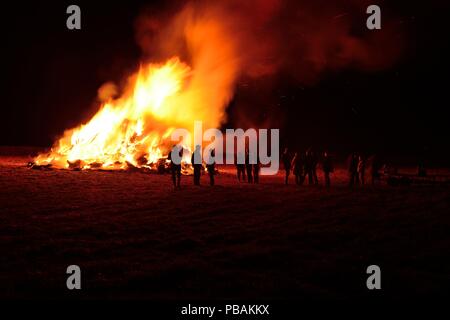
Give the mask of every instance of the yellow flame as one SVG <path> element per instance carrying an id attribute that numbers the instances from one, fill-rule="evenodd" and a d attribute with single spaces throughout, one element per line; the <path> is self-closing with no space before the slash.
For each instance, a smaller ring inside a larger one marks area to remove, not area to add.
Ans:
<path id="1" fill-rule="evenodd" d="M 169 139 L 175 124 L 180 122 L 179 114 L 187 110 L 182 104 L 187 102 L 180 98 L 183 87 L 188 85 L 191 69 L 177 58 L 172 58 L 162 65 L 150 64 L 140 68 L 137 74 L 131 78 L 131 83 L 121 98 L 103 104 L 98 112 L 89 122 L 74 129 L 68 130 L 52 149 L 50 153 L 39 155 L 35 160 L 36 164 L 41 165 L 49 164 L 57 168 L 67 168 L 75 163 L 81 168 L 85 169 L 97 167 L 112 169 L 121 169 L 129 165 L 138 167 L 149 166 L 156 163 L 170 147 Z M 188 113 L 181 115 L 185 123 L 195 121 L 195 113 Z"/>

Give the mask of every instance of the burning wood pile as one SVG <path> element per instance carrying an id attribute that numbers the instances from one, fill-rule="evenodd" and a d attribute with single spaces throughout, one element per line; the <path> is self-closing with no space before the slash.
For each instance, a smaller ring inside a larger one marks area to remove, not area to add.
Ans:
<path id="1" fill-rule="evenodd" d="M 76 170 L 91 169 L 118 170 L 131 169 L 156 170 L 165 170 L 167 166 L 166 159 L 162 152 L 167 153 L 170 148 L 170 143 L 168 139 L 174 129 L 173 125 L 180 122 L 177 108 L 181 103 L 180 90 L 190 76 L 190 68 L 185 64 L 174 58 L 161 65 L 150 64 L 141 68 L 136 75 L 130 78 L 128 86 L 121 97 L 117 99 L 109 98 L 89 122 L 71 130 L 67 130 L 64 134 L 49 152 L 38 155 L 34 160 L 33 168 L 51 168 Z"/>
<path id="2" fill-rule="evenodd" d="M 170 162 L 167 157 L 173 141 L 169 140 L 171 134 L 175 129 L 175 125 L 193 121 L 197 115 L 195 107 L 188 108 L 184 107 L 185 112 L 179 113 L 180 106 L 189 105 L 189 99 L 193 99 L 192 104 L 196 102 L 195 95 L 190 92 L 189 87 L 192 80 L 191 69 L 177 58 L 173 58 L 162 65 L 149 64 L 145 67 L 141 67 L 138 73 L 129 79 L 129 84 L 120 98 L 116 99 L 110 99 L 103 104 L 95 116 L 88 122 L 76 128 L 66 131 L 49 152 L 40 154 L 28 166 L 34 169 L 105 170 L 127 170 L 162 173 L 170 170 Z M 185 151 L 182 161 L 182 174 L 192 174 L 192 170 L 189 147 L 184 147 Z"/>
<path id="3" fill-rule="evenodd" d="M 212 19 L 210 14 L 198 14 L 194 8 L 188 7 L 179 12 L 174 19 L 170 19 L 160 31 L 163 36 L 152 42 L 152 52 L 162 50 L 155 56 L 168 58 L 162 63 L 144 61 L 133 75 L 129 76 L 121 87 L 108 82 L 99 89 L 99 110 L 90 120 L 74 128 L 65 131 L 60 139 L 56 141 L 50 151 L 38 155 L 29 166 L 35 169 L 104 170 L 137 170 L 162 172 L 168 169 L 167 156 L 173 145 L 171 135 L 178 128 L 191 128 L 196 121 L 200 120 L 207 128 L 218 128 L 225 120 L 225 109 L 233 95 L 240 67 L 239 63 L 237 45 L 227 25 L 219 19 Z M 182 161 L 183 173 L 188 174 L 192 171 L 190 163 L 190 151 Z M 193 146 L 191 141 L 176 141 L 189 151 Z M 183 46 L 167 46 L 168 43 L 185 43 Z"/>
<path id="4" fill-rule="evenodd" d="M 57 166 L 53 166 L 52 163 L 43 164 L 39 164 L 33 161 L 28 163 L 27 167 L 31 169 L 38 170 L 66 169 L 76 171 L 87 170 L 110 171 L 122 170 L 131 171 L 135 171 L 147 173 L 160 173 L 158 174 L 170 173 L 170 162 L 166 156 L 158 159 L 154 162 L 148 162 L 147 158 L 144 156 L 137 160 L 137 166 L 127 161 L 125 163 L 117 162 L 111 165 L 105 167 L 103 163 L 95 162 L 91 163 L 87 163 L 81 160 L 71 161 L 67 160 L 67 165 L 64 169 Z M 181 164 L 181 173 L 184 175 L 193 175 L 193 169 L 191 163 L 184 160 Z"/>

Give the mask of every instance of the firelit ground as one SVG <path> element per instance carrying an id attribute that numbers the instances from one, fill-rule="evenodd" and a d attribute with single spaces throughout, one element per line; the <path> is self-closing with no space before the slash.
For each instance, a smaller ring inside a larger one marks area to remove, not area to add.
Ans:
<path id="1" fill-rule="evenodd" d="M 328 191 L 321 187 L 284 185 L 282 176 L 262 177 L 260 185 L 238 184 L 231 168 L 216 177 L 216 186 L 209 188 L 207 175 L 202 177 L 202 187 L 192 186 L 192 177 L 183 176 L 181 190 L 173 190 L 169 175 L 117 172 L 40 171 L 24 167 L 27 157 L 4 157 L 0 160 L 0 296 L 4 298 L 67 298 L 76 295 L 83 298 L 215 299 L 219 298 L 288 299 L 316 298 L 343 299 L 368 296 L 366 267 L 372 264 L 380 265 L 382 275 L 382 292 L 385 297 L 402 298 L 444 294 L 449 285 L 450 264 L 448 260 L 450 215 L 448 187 L 428 186 L 396 187 L 382 186 L 348 189 L 345 171 L 338 171 L 333 178 L 335 186 Z M 66 267 L 72 264 L 80 265 L 82 272 L 82 291 L 75 293 L 66 289 Z"/>

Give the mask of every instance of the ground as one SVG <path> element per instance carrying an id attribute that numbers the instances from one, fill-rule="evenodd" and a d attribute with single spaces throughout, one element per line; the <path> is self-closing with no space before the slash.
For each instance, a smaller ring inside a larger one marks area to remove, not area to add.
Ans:
<path id="1" fill-rule="evenodd" d="M 136 172 L 40 171 L 26 168 L 27 157 L 23 155 L 13 157 L 3 155 L 0 160 L 0 298 L 64 298 L 75 294 L 83 298 L 216 299 L 293 299 L 312 298 L 347 299 L 371 295 L 366 286 L 366 268 L 373 264 L 379 265 L 382 272 L 382 294 L 389 298 L 403 298 L 445 294 L 450 279 L 448 254 L 450 246 L 449 188 L 444 186 L 414 186 L 392 187 L 381 185 L 350 189 L 346 184 L 344 171 L 338 170 L 333 178 L 333 187 L 329 190 L 319 187 L 283 185 L 283 176 L 263 177 L 259 186 L 238 182 L 230 168 L 223 168 L 214 187 L 207 186 L 207 176 L 202 177 L 202 187 L 192 186 L 192 177 L 183 176 L 181 190 L 173 190 L 169 175 L 147 174 Z M 82 291 L 75 293 L 66 289 L 66 267 L 72 264 L 80 265 L 82 272 Z"/>

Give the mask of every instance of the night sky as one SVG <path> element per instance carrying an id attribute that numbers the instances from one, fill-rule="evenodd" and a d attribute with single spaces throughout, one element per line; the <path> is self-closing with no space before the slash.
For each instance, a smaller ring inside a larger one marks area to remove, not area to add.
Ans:
<path id="1" fill-rule="evenodd" d="M 442 1 L 430 1 L 414 4 L 409 1 L 396 1 L 395 8 L 388 2 L 381 7 L 388 17 L 402 28 L 401 51 L 395 63 L 379 70 L 363 70 L 356 68 L 340 68 L 336 70 L 324 70 L 313 82 L 295 78 L 283 69 L 267 78 L 254 79 L 243 76 L 237 84 L 235 96 L 228 109 L 228 123 L 223 127 L 237 127 L 253 124 L 264 124 L 281 128 L 282 144 L 302 148 L 310 146 L 338 151 L 361 150 L 365 152 L 383 152 L 397 154 L 417 154 L 426 148 L 431 153 L 448 157 L 449 137 L 447 110 L 449 57 L 448 6 Z M 74 1 L 15 3 L 2 10 L 2 40 L 3 64 L 1 145 L 15 145 L 50 146 L 56 137 L 65 130 L 89 119 L 97 110 L 96 97 L 98 88 L 107 81 L 119 82 L 136 69 L 141 59 L 141 50 L 135 40 L 135 21 L 144 8 L 155 12 L 178 6 L 176 2 L 164 1 L 164 5 L 149 1 Z M 79 32 L 66 30 L 66 6 L 77 3 L 82 9 L 82 28 Z M 362 12 L 353 23 L 364 27 L 366 15 Z"/>

